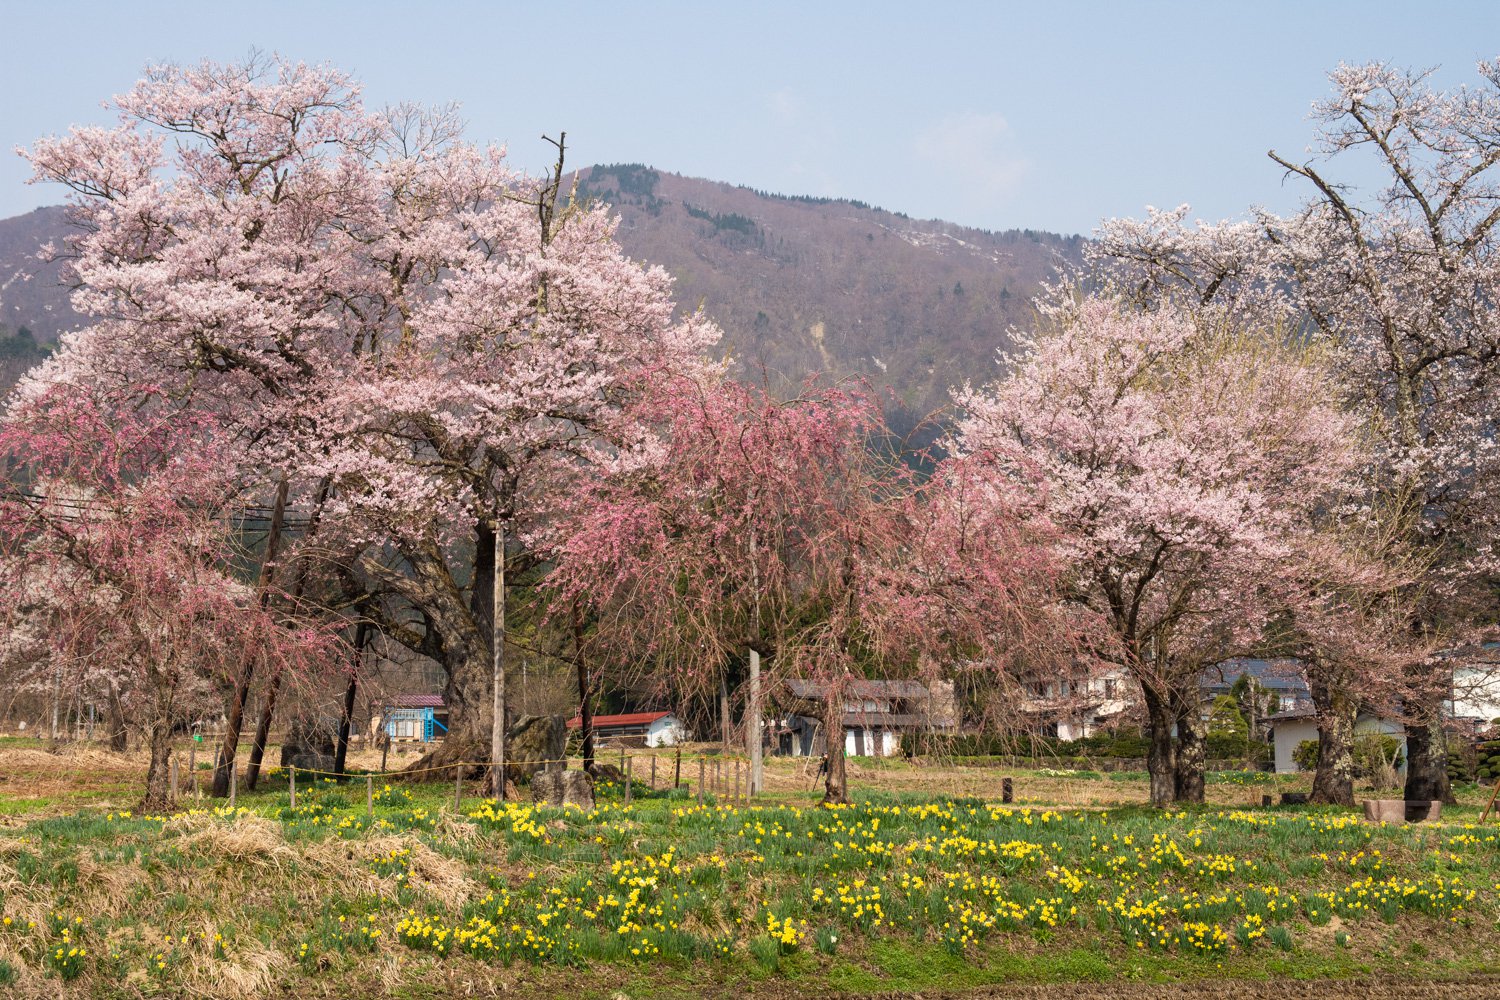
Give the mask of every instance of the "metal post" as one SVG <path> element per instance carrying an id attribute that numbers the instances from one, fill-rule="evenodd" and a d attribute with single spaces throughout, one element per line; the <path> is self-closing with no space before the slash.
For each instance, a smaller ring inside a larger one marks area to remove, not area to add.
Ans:
<path id="1" fill-rule="evenodd" d="M 291 765 L 288 770 L 289 778 L 289 786 L 290 808 L 295 811 L 296 805 L 296 773 L 295 766 Z"/>
<path id="2" fill-rule="evenodd" d="M 373 810 L 373 776 L 367 775 L 367 825 L 371 822 Z"/>
<path id="3" fill-rule="evenodd" d="M 698 761 L 698 769 L 697 804 L 701 807 L 703 804 L 703 792 L 705 765 L 703 758 L 700 757 Z"/>

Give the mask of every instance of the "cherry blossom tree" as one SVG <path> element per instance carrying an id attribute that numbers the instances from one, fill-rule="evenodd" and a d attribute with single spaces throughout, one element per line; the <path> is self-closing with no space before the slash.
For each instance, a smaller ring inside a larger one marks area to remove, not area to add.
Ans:
<path id="1" fill-rule="evenodd" d="M 628 402 L 667 374 L 700 370 L 718 331 L 699 315 L 675 320 L 668 276 L 624 259 L 612 239 L 613 222 L 603 209 L 562 202 L 562 139 L 556 171 L 536 181 L 509 170 L 500 148 L 467 145 L 454 109 L 365 109 L 353 80 L 334 70 L 257 57 L 239 65 L 159 66 L 114 103 L 121 122 L 38 142 L 28 154 L 39 179 L 67 184 L 80 234 L 70 242 L 76 306 L 97 322 L 69 339 L 39 378 L 124 390 L 155 384 L 184 406 L 215 417 L 239 446 L 240 468 L 267 483 L 287 482 L 286 504 L 316 529 L 275 557 L 296 579 L 311 573 L 339 588 L 328 600 L 368 609 L 385 635 L 439 661 L 446 670 L 450 731 L 441 755 L 470 761 L 488 756 L 501 669 L 505 571 L 510 560 L 527 558 L 514 543 L 560 491 L 631 436 Z M 241 677 L 231 708 L 242 702 L 250 679 Z"/>
<path id="2" fill-rule="evenodd" d="M 1153 804 L 1200 796 L 1201 750 L 1179 777 L 1171 731 L 1200 724 L 1199 677 L 1204 666 L 1251 646 L 1270 614 L 1261 580 L 1275 573 L 1321 499 L 1338 490 L 1356 464 L 1355 423 L 1339 409 L 1336 384 L 1313 358 L 1272 331 L 1253 333 L 1218 324 L 1199 324 L 1169 309 L 1145 313 L 1116 298 L 1062 299 L 1050 310 L 1054 329 L 1030 341 L 1005 378 L 986 389 L 961 391 L 957 449 L 963 455 L 984 456 L 998 478 L 1042 481 L 1035 512 L 1054 524 L 1072 595 L 1101 624 L 1091 643 L 1097 655 L 1125 666 L 1141 686 L 1151 732 L 1149 766 Z"/>
<path id="3" fill-rule="evenodd" d="M 41 616 L 47 624 L 46 651 L 73 684 L 107 691 L 134 706 L 149 754 L 143 810 L 160 811 L 172 806 L 169 770 L 171 733 L 228 678 L 225 673 L 250 662 L 285 666 L 297 679 L 313 679 L 328 661 L 335 641 L 319 624 L 270 613 L 234 575 L 233 518 L 241 502 L 231 462 L 220 461 L 216 422 L 162 404 L 157 393 L 138 393 L 122 407 L 110 407 L 70 386 L 59 386 L 15 404 L 0 432 L 0 448 L 27 489 L 15 488 L 0 504 L 0 560 L 5 567 L 0 599 L 18 617 Z"/>
<path id="4" fill-rule="evenodd" d="M 856 388 L 809 383 L 798 397 L 783 402 L 736 382 L 680 381 L 655 403 L 658 436 L 651 446 L 621 458 L 612 474 L 583 489 L 555 533 L 556 568 L 548 583 L 561 607 L 585 601 L 596 617 L 598 633 L 623 654 L 644 658 L 658 684 L 683 692 L 713 693 L 723 661 L 753 651 L 769 660 L 769 677 L 814 680 L 821 700 L 803 709 L 821 715 L 829 757 L 825 803 L 847 802 L 842 733 L 845 695 L 851 682 L 869 675 L 932 677 L 962 660 L 1003 669 L 1027 638 L 1037 656 L 1057 638 L 1040 624 L 1051 607 L 1046 555 L 989 480 L 976 479 L 962 462 L 945 463 L 926 481 L 895 459 L 877 403 Z"/>
<path id="5" fill-rule="evenodd" d="M 1489 532 L 1500 462 L 1495 423 L 1500 326 L 1494 306 L 1500 286 L 1500 63 L 1481 62 L 1478 85 L 1441 91 L 1428 71 L 1409 71 L 1381 63 L 1342 65 L 1331 74 L 1332 92 L 1313 106 L 1318 131 L 1311 159 L 1269 156 L 1310 192 L 1302 211 L 1286 217 L 1256 211 L 1248 221 L 1189 227 L 1185 208 L 1136 221 L 1117 220 L 1102 227 L 1100 251 L 1120 283 L 1146 295 L 1215 310 L 1275 310 L 1305 323 L 1307 333 L 1337 346 L 1344 379 L 1377 433 L 1378 456 L 1370 474 L 1374 505 L 1393 512 L 1398 561 L 1416 558 L 1430 569 L 1393 602 L 1409 610 L 1410 645 L 1417 654 L 1405 664 L 1408 761 L 1406 796 L 1416 800 L 1448 796 L 1441 703 L 1450 681 L 1443 662 L 1419 654 L 1495 617 L 1483 583 L 1495 573 Z M 1381 187 L 1365 191 L 1338 179 L 1341 166 L 1373 160 L 1382 171 Z"/>

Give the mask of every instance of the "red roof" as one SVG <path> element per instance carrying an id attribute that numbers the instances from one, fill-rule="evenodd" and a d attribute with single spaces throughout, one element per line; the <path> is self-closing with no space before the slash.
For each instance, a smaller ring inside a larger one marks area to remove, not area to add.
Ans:
<path id="1" fill-rule="evenodd" d="M 387 707 L 398 708 L 430 708 L 439 709 L 445 707 L 442 695 L 433 694 L 404 694 L 393 696 L 387 703 Z"/>
<path id="2" fill-rule="evenodd" d="M 592 721 L 595 728 L 634 726 L 647 725 L 673 714 L 668 711 L 648 712 L 611 715 L 599 715 L 593 716 Z M 571 729 L 581 728 L 581 719 L 576 716 L 566 723 L 567 727 Z"/>

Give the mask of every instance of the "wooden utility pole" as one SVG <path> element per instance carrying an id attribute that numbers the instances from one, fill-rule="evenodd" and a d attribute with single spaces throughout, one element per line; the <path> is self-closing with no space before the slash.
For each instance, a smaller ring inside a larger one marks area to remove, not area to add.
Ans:
<path id="1" fill-rule="evenodd" d="M 750 761 L 750 794 L 754 795 L 761 790 L 763 776 L 761 714 L 760 653 L 752 647 L 749 653 L 749 704 L 747 713 L 746 736 Z"/>

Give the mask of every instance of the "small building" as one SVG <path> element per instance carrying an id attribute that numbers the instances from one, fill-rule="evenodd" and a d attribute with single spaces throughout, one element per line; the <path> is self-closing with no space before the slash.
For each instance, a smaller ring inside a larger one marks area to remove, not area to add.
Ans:
<path id="1" fill-rule="evenodd" d="M 685 742 L 688 737 L 688 732 L 675 715 L 667 711 L 648 712 L 608 715 L 594 715 L 592 720 L 596 741 L 611 740 L 628 743 L 639 740 L 641 745 L 648 747 L 673 746 Z M 566 722 L 568 730 L 577 730 L 581 728 L 581 718 L 576 716 Z"/>
<path id="2" fill-rule="evenodd" d="M 431 694 L 406 694 L 393 697 L 383 706 L 382 725 L 386 737 L 393 741 L 408 741 L 433 742 L 447 732 L 449 715 L 441 695 Z"/>
<path id="3" fill-rule="evenodd" d="M 1315 711 L 1309 703 L 1268 718 L 1274 750 L 1274 768 L 1277 773 L 1294 773 L 1301 770 L 1294 758 L 1295 751 L 1302 742 L 1319 740 L 1319 730 Z M 1402 747 L 1398 772 L 1405 772 L 1405 729 L 1400 722 L 1368 711 L 1360 711 L 1357 716 L 1354 728 L 1354 735 L 1379 734 L 1401 738 Z"/>
<path id="4" fill-rule="evenodd" d="M 844 685 L 842 720 L 845 755 L 852 756 L 891 756 L 899 753 L 901 734 L 909 732 L 952 733 L 956 727 L 957 715 L 952 682 L 938 681 L 930 685 L 915 681 L 857 680 Z M 792 708 L 778 719 L 772 731 L 772 753 L 796 756 L 820 756 L 827 751 L 822 725 L 822 704 L 826 699 L 827 685 L 794 679 L 785 682 L 781 700 Z"/>

